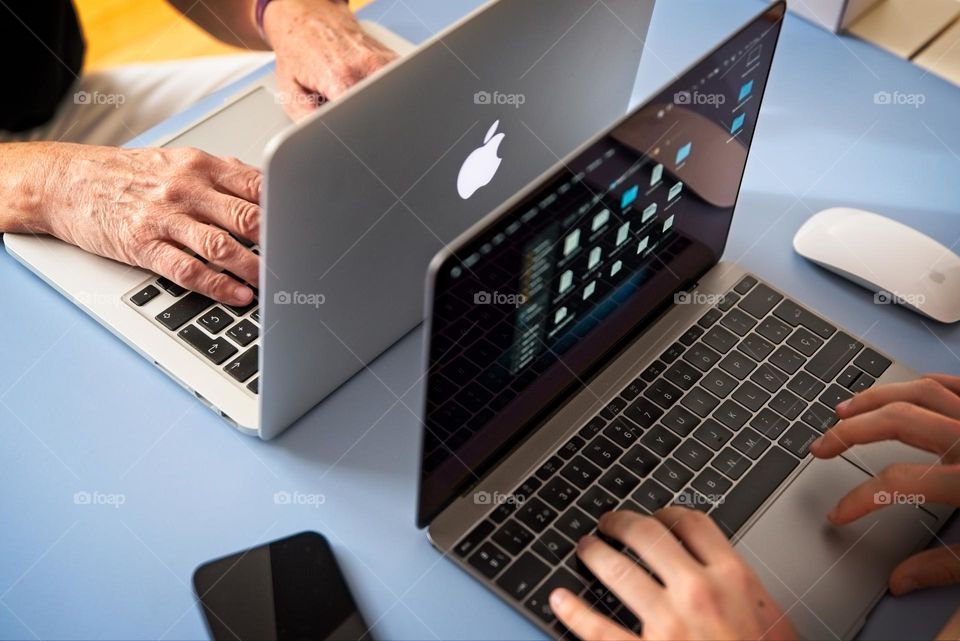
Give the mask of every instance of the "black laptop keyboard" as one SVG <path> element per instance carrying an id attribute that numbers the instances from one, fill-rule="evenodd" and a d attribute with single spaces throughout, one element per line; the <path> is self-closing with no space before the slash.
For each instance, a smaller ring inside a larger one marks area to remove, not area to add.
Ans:
<path id="1" fill-rule="evenodd" d="M 573 549 L 578 538 L 594 531 L 602 513 L 618 508 L 648 514 L 673 503 L 706 511 L 731 538 L 808 455 L 809 444 L 838 421 L 832 407 L 869 386 L 891 365 L 891 361 L 751 276 L 746 276 L 696 323 L 553 454 L 511 494 L 516 500 L 496 506 L 455 548 L 455 554 L 561 634 L 566 632 L 548 608 L 549 593 L 562 586 L 583 597 L 629 629 L 639 631 L 640 623 L 578 560 Z"/>

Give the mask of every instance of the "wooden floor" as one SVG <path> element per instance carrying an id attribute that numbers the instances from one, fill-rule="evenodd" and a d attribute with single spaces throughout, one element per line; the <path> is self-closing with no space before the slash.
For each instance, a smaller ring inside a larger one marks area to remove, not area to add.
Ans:
<path id="1" fill-rule="evenodd" d="M 75 0 L 88 43 L 86 69 L 94 69 L 134 62 L 141 62 L 230 53 L 238 50 L 214 39 L 185 18 L 163 0 Z M 351 0 L 351 6 L 357 8 L 371 0 Z"/>

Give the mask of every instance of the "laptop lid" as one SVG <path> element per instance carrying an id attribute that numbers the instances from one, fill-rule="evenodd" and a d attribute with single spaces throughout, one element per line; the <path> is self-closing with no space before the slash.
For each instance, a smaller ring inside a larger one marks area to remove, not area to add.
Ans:
<path id="1" fill-rule="evenodd" d="M 265 199 L 267 213 L 262 238 L 266 262 L 260 284 L 263 296 L 262 433 L 269 439 L 423 320 L 423 280 L 432 257 L 443 247 L 558 161 L 627 112 L 654 4 L 653 0 L 609 0 L 589 4 L 580 0 L 499 0 L 488 5 L 320 112 L 277 143 L 268 162 Z"/>
<path id="2" fill-rule="evenodd" d="M 786 6 L 781 1 L 770 7 L 660 92 L 572 156 L 437 257 L 431 265 L 423 440 L 417 523 L 422 527 L 490 470 L 615 353 L 650 324 L 721 257 L 723 253 Z"/>

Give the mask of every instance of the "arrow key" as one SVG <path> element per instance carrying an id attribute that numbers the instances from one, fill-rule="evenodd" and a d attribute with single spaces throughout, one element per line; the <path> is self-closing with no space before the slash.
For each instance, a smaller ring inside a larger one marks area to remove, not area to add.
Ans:
<path id="1" fill-rule="evenodd" d="M 214 339 L 209 337 L 205 332 L 195 325 L 190 324 L 178 333 L 179 336 L 205 357 L 212 362 L 219 365 L 238 352 L 238 350 L 228 342 L 222 339 Z"/>
<path id="2" fill-rule="evenodd" d="M 258 372 L 258 346 L 255 345 L 225 366 L 224 369 L 231 377 L 242 383 Z"/>

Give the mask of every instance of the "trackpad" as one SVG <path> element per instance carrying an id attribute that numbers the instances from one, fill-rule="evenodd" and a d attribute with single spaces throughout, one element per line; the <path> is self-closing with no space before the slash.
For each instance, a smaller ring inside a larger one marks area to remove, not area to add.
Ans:
<path id="1" fill-rule="evenodd" d="M 870 477 L 843 458 L 826 461 L 814 459 L 737 544 L 737 549 L 756 571 L 765 585 L 793 622 L 799 634 L 806 639 L 842 639 L 852 635 L 876 600 L 886 589 L 890 573 L 898 563 L 928 540 L 937 528 L 937 520 L 922 510 L 906 505 L 885 508 L 846 526 L 834 528 L 826 519 L 826 514 L 846 492 Z"/>

